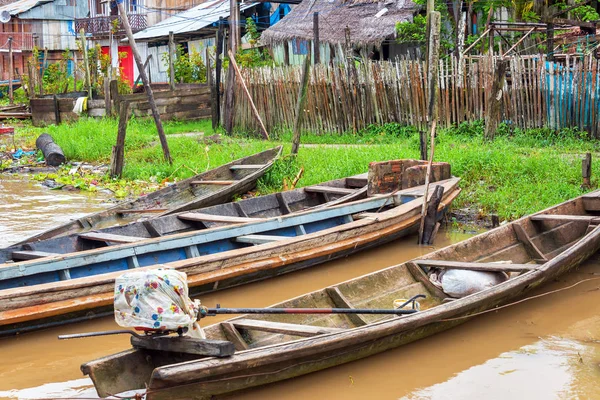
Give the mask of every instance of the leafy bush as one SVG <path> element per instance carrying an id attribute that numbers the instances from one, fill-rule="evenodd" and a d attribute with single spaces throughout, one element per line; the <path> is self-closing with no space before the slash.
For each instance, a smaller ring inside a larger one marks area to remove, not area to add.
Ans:
<path id="1" fill-rule="evenodd" d="M 199 52 L 192 50 L 191 53 L 185 53 L 185 48 L 181 45 L 177 45 L 176 50 L 176 54 L 173 63 L 175 81 L 181 83 L 205 83 L 207 78 L 206 75 L 206 67 Z M 169 54 L 165 52 L 162 56 L 162 60 L 170 74 L 169 61 Z"/>

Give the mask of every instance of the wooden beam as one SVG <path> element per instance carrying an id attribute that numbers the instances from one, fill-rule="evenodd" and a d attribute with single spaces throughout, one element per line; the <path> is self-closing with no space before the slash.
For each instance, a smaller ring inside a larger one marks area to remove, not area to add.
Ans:
<path id="1" fill-rule="evenodd" d="M 345 195 L 354 193 L 358 190 L 354 189 L 350 189 L 346 188 L 329 186 L 316 185 L 314 186 L 305 187 L 304 190 L 308 192 L 324 193 L 333 194 Z"/>
<path id="2" fill-rule="evenodd" d="M 235 165 L 229 166 L 230 170 L 236 170 L 255 169 L 260 169 L 266 166 L 262 164 L 239 164 Z"/>
<path id="3" fill-rule="evenodd" d="M 334 304 L 336 308 L 345 308 L 354 309 L 354 308 L 349 301 L 341 292 L 338 287 L 329 287 L 324 289 L 331 299 Z M 345 314 L 348 318 L 354 325 L 359 326 L 363 326 L 369 324 L 366 320 L 362 318 L 362 316 L 358 314 Z"/>
<path id="4" fill-rule="evenodd" d="M 226 338 L 234 344 L 236 350 L 240 351 L 249 349 L 248 345 L 239 332 L 232 323 L 228 322 L 222 322 L 220 325 Z"/>
<path id="5" fill-rule="evenodd" d="M 141 76 L 144 87 L 156 126 L 164 157 L 169 164 L 172 164 L 172 160 L 159 112 L 154 99 L 153 91 L 150 85 L 149 80 L 144 68 L 140 53 L 139 53 L 128 18 L 123 2 L 116 2 L 121 17 L 121 21 L 126 33 L 140 76 Z"/>
<path id="6" fill-rule="evenodd" d="M 171 91 L 175 91 L 176 88 L 175 83 L 174 60 L 175 56 L 175 50 L 174 35 L 173 31 L 170 31 L 169 34 L 168 48 L 169 54 L 168 58 L 169 64 L 169 82 Z"/>
<path id="7" fill-rule="evenodd" d="M 191 185 L 199 185 L 203 184 L 212 185 L 230 185 L 240 181 L 237 180 L 195 180 L 190 182 Z"/>
<path id="8" fill-rule="evenodd" d="M 259 222 L 265 220 L 261 218 L 249 218 L 229 216 L 220 215 L 216 215 L 191 212 L 193 213 L 186 213 L 178 215 L 179 219 L 202 222 L 220 222 L 236 224 L 242 223 L 253 222 Z"/>
<path id="9" fill-rule="evenodd" d="M 561 215 L 543 214 L 538 215 L 533 215 L 529 218 L 533 221 L 545 221 L 568 222 L 576 222 L 580 221 L 587 222 L 593 222 L 600 223 L 600 216 L 595 216 L 573 215 Z"/>
<path id="10" fill-rule="evenodd" d="M 124 165 L 124 149 L 127 126 L 129 118 L 129 101 L 123 101 L 120 104 L 119 116 L 118 131 L 116 145 L 112 148 L 110 173 L 112 177 L 121 177 Z"/>
<path id="11" fill-rule="evenodd" d="M 170 352 L 192 354 L 204 356 L 223 357 L 232 356 L 235 352 L 235 348 L 233 343 L 229 341 L 202 339 L 193 338 L 184 336 L 153 336 L 141 337 L 131 336 L 131 344 L 134 348 Z"/>
<path id="12" fill-rule="evenodd" d="M 235 59 L 234 53 L 230 49 L 228 52 L 230 58 L 230 62 L 234 69 L 239 79 L 243 89 L 244 93 L 245 93 L 251 107 L 252 112 L 259 125 L 263 136 L 265 140 L 269 140 L 269 135 L 265 126 L 255 105 L 251 95 L 244 80 L 240 70 Z"/>
<path id="13" fill-rule="evenodd" d="M 320 50 L 319 27 L 319 13 L 314 11 L 313 16 L 313 42 L 314 60 L 314 64 L 319 64 L 320 62 Z"/>
<path id="14" fill-rule="evenodd" d="M 236 328 L 240 329 L 253 330 L 297 336 L 308 337 L 330 333 L 336 333 L 344 331 L 344 329 L 308 325 L 285 323 L 259 320 L 243 319 L 233 320 L 231 322 Z"/>
<path id="15" fill-rule="evenodd" d="M 548 260 L 545 256 L 540 250 L 532 241 L 532 240 L 526 232 L 522 226 L 517 223 L 513 224 L 513 228 L 518 240 L 523 244 L 527 251 L 534 259 L 538 259 L 548 261 Z"/>
<path id="16" fill-rule="evenodd" d="M 410 261 L 405 263 L 405 265 L 408 270 L 416 280 L 422 283 L 429 292 L 440 299 L 444 299 L 448 297 L 443 291 L 432 283 L 428 276 L 423 270 L 423 269 L 413 262 Z"/>
<path id="17" fill-rule="evenodd" d="M 536 28 L 532 28 L 523 36 L 511 47 L 502 55 L 502 59 L 503 58 L 515 48 L 531 34 Z"/>
<path id="18" fill-rule="evenodd" d="M 151 213 L 164 212 L 169 210 L 165 208 L 155 208 L 153 209 L 130 209 L 116 210 L 115 212 L 119 214 L 125 214 L 144 213 Z"/>
<path id="19" fill-rule="evenodd" d="M 8 75 L 9 83 L 8 81 L 9 91 L 9 104 L 14 104 L 13 85 L 14 76 L 13 78 L 14 71 L 13 61 L 13 48 L 12 43 L 13 39 L 11 35 L 8 39 L 9 60 Z"/>
<path id="20" fill-rule="evenodd" d="M 128 236 L 112 234 L 97 232 L 86 232 L 78 235 L 79 238 L 87 240 L 96 241 L 108 242 L 119 243 L 133 243 L 141 241 L 147 239 L 145 238 Z"/>
<path id="21" fill-rule="evenodd" d="M 266 235 L 254 234 L 249 235 L 239 236 L 234 240 L 241 243 L 247 243 L 259 245 L 261 244 L 270 243 L 282 240 L 289 239 L 289 237 L 284 236 Z"/>
<path id="22" fill-rule="evenodd" d="M 468 262 L 449 261 L 441 260 L 421 260 L 417 259 L 412 261 L 416 264 L 423 267 L 428 267 L 450 269 L 461 269 L 477 271 L 494 271 L 517 272 L 525 270 L 532 270 L 538 268 L 538 265 L 534 264 L 516 264 L 496 263 L 490 262 L 486 263 Z"/>

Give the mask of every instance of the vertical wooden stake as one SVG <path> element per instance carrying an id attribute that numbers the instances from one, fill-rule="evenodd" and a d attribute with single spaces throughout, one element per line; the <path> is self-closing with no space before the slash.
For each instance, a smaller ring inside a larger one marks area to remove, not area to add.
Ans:
<path id="1" fill-rule="evenodd" d="M 215 100 L 216 106 L 215 119 L 213 119 L 213 130 L 217 129 L 221 122 L 221 85 L 222 63 L 222 58 L 224 35 L 224 19 L 221 17 L 219 20 L 219 27 L 217 33 L 217 38 L 215 60 L 216 58 L 215 73 Z"/>
<path id="2" fill-rule="evenodd" d="M 301 128 L 302 119 L 304 112 L 304 108 L 306 101 L 307 88 L 310 76 L 310 66 L 311 62 L 310 51 L 304 61 L 296 108 L 296 114 L 294 123 L 292 145 L 291 154 L 298 154 L 300 144 Z"/>
<path id="3" fill-rule="evenodd" d="M 591 187 L 591 180 L 592 162 L 592 158 L 591 153 L 586 153 L 585 157 L 582 161 L 582 173 L 583 183 L 581 187 L 584 189 L 590 189 Z"/>
<path id="4" fill-rule="evenodd" d="M 491 90 L 488 94 L 488 106 L 486 111 L 485 124 L 485 138 L 489 140 L 493 140 L 501 115 L 502 100 L 505 75 L 508 64 L 508 60 L 498 60 L 496 66 Z"/>
<path id="5" fill-rule="evenodd" d="M 42 63 L 39 70 L 39 80 L 40 84 L 39 87 L 40 95 L 44 95 L 43 81 L 44 69 L 47 61 L 48 49 L 46 46 L 44 49 L 44 54 Z"/>
<path id="6" fill-rule="evenodd" d="M 234 115 L 236 74 L 232 69 L 228 69 L 228 72 L 226 85 L 224 117 L 224 127 L 227 133 L 231 134 L 233 131 L 233 121 Z M 234 55 L 237 54 L 238 48 L 240 41 L 240 14 L 238 0 L 230 0 L 229 37 L 229 49 Z"/>
<path id="7" fill-rule="evenodd" d="M 261 132 L 265 140 L 269 140 L 269 135 L 256 108 L 251 95 L 249 92 L 236 61 L 235 60 L 235 56 L 230 49 L 228 53 L 230 58 L 230 62 L 234 69 L 239 79 L 243 89 L 247 97 L 251 107 L 253 113 L 258 122 L 261 129 Z"/>
<path id="8" fill-rule="evenodd" d="M 170 88 L 173 92 L 176 88 L 175 84 L 174 61 L 175 53 L 174 34 L 171 30 L 169 33 L 169 78 Z"/>
<path id="9" fill-rule="evenodd" d="M 13 85 L 13 79 L 14 79 L 13 75 L 14 71 L 13 60 L 13 49 L 12 44 L 13 38 L 9 36 L 8 40 L 9 56 L 9 69 L 8 73 L 9 85 L 9 102 L 11 105 L 14 104 Z"/>
<path id="10" fill-rule="evenodd" d="M 125 101 L 121 103 L 119 116 L 118 133 L 116 145 L 113 148 L 111 158 L 111 176 L 116 177 L 120 177 L 122 173 L 124 164 L 124 148 L 127 125 L 129 117 L 129 101 Z"/>
<path id="11" fill-rule="evenodd" d="M 320 50 L 319 27 L 319 13 L 314 11 L 313 16 L 313 41 L 314 59 L 314 63 L 319 65 L 320 61 Z"/>
<path id="12" fill-rule="evenodd" d="M 73 50 L 73 76 L 74 82 L 73 91 L 77 91 L 77 65 L 78 63 L 77 50 Z"/>
<path id="13" fill-rule="evenodd" d="M 85 33 L 84 29 L 80 29 L 80 34 L 82 45 L 84 61 L 85 75 L 86 79 L 86 83 L 88 90 L 88 94 L 90 101 L 92 98 L 92 91 L 90 71 L 89 61 L 86 42 Z"/>
<path id="14" fill-rule="evenodd" d="M 59 104 L 59 102 L 56 94 L 53 95 L 53 100 L 55 115 L 55 124 L 58 126 L 61 122 Z"/>
<path id="15" fill-rule="evenodd" d="M 428 193 L 430 177 L 433 159 L 434 157 L 435 142 L 436 120 L 434 120 L 431 126 L 431 148 L 430 157 L 427 166 L 425 183 L 421 216 L 418 238 L 418 244 L 423 244 L 423 236 L 425 221 L 427 215 Z"/>
<path id="16" fill-rule="evenodd" d="M 137 47 L 129 21 L 124 7 L 123 0 L 118 0 L 117 4 L 121 18 L 122 23 L 124 27 L 142 80 L 148 99 L 148 100 L 157 129 L 165 160 L 172 165 L 172 161 L 168 145 L 158 110 L 154 99 L 153 92 L 148 79 L 146 72 L 144 68 L 142 59 Z"/>
<path id="17" fill-rule="evenodd" d="M 288 66 L 289 65 L 290 65 L 289 46 L 289 42 L 287 41 L 285 41 L 283 45 L 284 53 L 284 65 Z"/>

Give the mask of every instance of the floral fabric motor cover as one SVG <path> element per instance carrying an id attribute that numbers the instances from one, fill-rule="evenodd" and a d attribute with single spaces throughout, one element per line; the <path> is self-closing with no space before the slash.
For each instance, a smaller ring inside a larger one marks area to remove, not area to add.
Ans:
<path id="1" fill-rule="evenodd" d="M 115 320 L 120 326 L 150 329 L 155 330 L 176 330 L 180 328 L 188 328 L 186 335 L 199 338 L 206 338 L 197 321 L 199 302 L 195 303 L 188 296 L 187 275 L 182 272 L 166 269 L 156 269 L 130 272 L 118 277 L 115 282 L 115 293 L 114 304 Z"/>

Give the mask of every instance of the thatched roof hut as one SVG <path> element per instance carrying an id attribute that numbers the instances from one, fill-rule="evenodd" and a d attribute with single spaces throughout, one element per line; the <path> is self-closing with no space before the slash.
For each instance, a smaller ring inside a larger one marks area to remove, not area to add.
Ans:
<path id="1" fill-rule="evenodd" d="M 363 46 L 370 45 L 380 46 L 383 42 L 395 37 L 395 27 L 397 22 L 411 21 L 418 8 L 411 0 L 304 0 L 284 18 L 280 22 L 264 31 L 260 40 L 265 44 L 270 46 L 296 39 L 303 40 L 313 40 L 313 13 L 319 12 L 319 38 L 321 43 L 340 44 L 345 43 L 345 31 L 348 26 L 350 30 L 350 40 L 353 45 Z"/>

